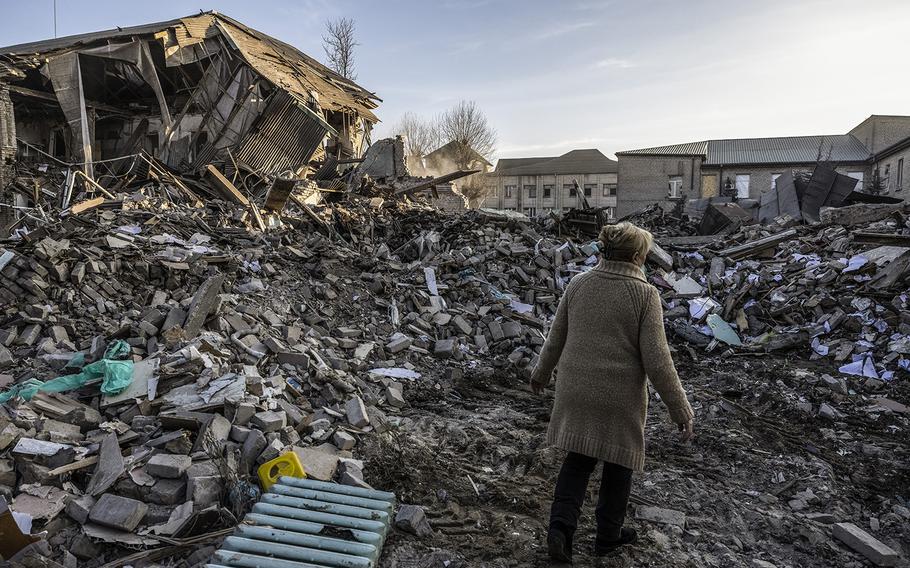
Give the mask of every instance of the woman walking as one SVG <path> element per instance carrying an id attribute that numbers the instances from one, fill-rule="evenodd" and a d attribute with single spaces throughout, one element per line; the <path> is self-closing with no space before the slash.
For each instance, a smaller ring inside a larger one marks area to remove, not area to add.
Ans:
<path id="1" fill-rule="evenodd" d="M 657 290 L 646 281 L 642 269 L 653 239 L 650 233 L 629 223 L 605 226 L 600 233 L 603 257 L 597 267 L 570 280 L 531 378 L 531 390 L 540 394 L 556 368 L 556 395 L 547 437 L 548 443 L 568 452 L 557 479 L 547 537 L 549 556 L 554 560 L 571 563 L 573 539 L 590 476 L 599 460 L 605 463 L 596 511 L 597 531 L 594 555 L 604 555 L 637 539 L 634 529 L 622 527 L 631 487 L 632 471 L 641 471 L 644 463 L 644 429 L 648 400 L 646 378 L 653 384 L 686 442 L 693 437 L 693 412 L 675 370 L 665 335 L 661 303 Z"/>

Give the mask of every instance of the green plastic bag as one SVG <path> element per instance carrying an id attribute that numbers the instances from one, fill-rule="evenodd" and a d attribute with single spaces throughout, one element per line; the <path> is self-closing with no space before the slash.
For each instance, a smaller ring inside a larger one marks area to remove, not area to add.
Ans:
<path id="1" fill-rule="evenodd" d="M 39 392 L 65 392 L 79 388 L 92 381 L 102 379 L 100 390 L 102 394 L 110 396 L 120 393 L 131 384 L 133 376 L 133 361 L 124 358 L 129 357 L 130 349 L 129 344 L 122 340 L 116 340 L 110 344 L 106 350 L 102 359 L 81 368 L 80 373 L 63 376 L 45 382 L 35 379 L 31 379 L 15 386 L 7 392 L 0 394 L 0 403 L 4 403 L 17 396 L 27 401 Z M 84 357 L 80 358 L 78 353 L 67 366 L 81 366 L 84 361 Z"/>

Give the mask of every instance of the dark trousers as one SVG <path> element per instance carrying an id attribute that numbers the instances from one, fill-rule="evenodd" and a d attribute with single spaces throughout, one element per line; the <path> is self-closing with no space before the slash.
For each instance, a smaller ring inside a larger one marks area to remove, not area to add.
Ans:
<path id="1" fill-rule="evenodd" d="M 571 452 L 565 458 L 557 480 L 554 499 L 551 509 L 550 527 L 563 531 L 570 540 L 577 527 L 590 476 L 598 463 L 598 459 Z M 596 508 L 597 532 L 597 541 L 602 543 L 619 540 L 631 488 L 632 470 L 616 464 L 604 462 L 602 479 Z"/>

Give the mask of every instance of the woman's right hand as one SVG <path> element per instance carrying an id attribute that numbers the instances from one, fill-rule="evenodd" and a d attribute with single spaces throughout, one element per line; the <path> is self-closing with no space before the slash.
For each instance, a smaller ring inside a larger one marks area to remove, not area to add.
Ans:
<path id="1" fill-rule="evenodd" d="M 690 420 L 685 423 L 681 423 L 677 425 L 680 433 L 680 438 L 682 442 L 690 441 L 695 438 L 694 429 L 694 420 Z"/>

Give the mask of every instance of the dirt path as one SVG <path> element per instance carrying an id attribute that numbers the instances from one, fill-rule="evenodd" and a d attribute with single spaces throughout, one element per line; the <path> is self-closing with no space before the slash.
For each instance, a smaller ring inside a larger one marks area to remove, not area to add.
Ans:
<path id="1" fill-rule="evenodd" d="M 827 519 L 808 515 L 829 512 L 836 521 L 854 522 L 897 549 L 910 541 L 909 521 L 896 513 L 910 494 L 910 476 L 907 469 L 906 416 L 863 410 L 870 405 L 861 393 L 842 397 L 811 381 L 815 373 L 789 367 L 785 361 L 734 357 L 693 360 L 683 351 L 676 360 L 697 412 L 698 439 L 688 446 L 679 443 L 663 409 L 653 398 L 649 414 L 647 471 L 635 477 L 628 523 L 639 530 L 640 544 L 608 559 L 596 560 L 587 555 L 593 545 L 593 495 L 589 493 L 576 545 L 576 566 L 750 566 L 758 558 L 779 567 L 863 566 L 866 562 L 831 538 Z M 435 528 L 434 536 L 424 540 L 396 535 L 388 541 L 383 567 L 548 566 L 543 544 L 552 489 L 561 459 L 560 452 L 542 446 L 553 393 L 538 399 L 504 371 L 481 367 L 454 383 L 426 381 L 409 393 L 410 409 L 395 429 L 367 449 L 369 478 L 378 486 L 396 490 L 402 502 L 424 504 Z M 687 529 L 633 520 L 635 504 L 649 504 L 686 512 Z M 826 400 L 845 414 L 842 420 L 828 421 L 800 412 L 798 402 L 818 404 Z"/>

